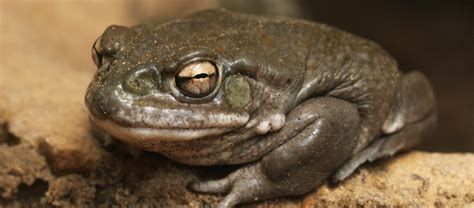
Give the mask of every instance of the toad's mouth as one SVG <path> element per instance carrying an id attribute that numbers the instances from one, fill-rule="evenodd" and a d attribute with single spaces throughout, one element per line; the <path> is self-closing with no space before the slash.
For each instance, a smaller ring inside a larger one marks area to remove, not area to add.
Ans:
<path id="1" fill-rule="evenodd" d="M 112 119 L 101 119 L 91 116 L 92 121 L 108 133 L 115 137 L 128 143 L 132 143 L 159 141 L 181 141 L 192 140 L 207 137 L 221 135 L 231 131 L 236 128 L 243 126 L 249 119 L 248 114 L 242 114 L 238 116 L 234 114 L 230 120 L 226 115 L 225 118 L 217 119 L 210 119 L 211 122 L 196 121 L 183 119 L 177 119 L 173 121 L 169 120 L 165 122 L 163 120 L 152 123 L 132 122 L 128 119 L 128 121 Z M 220 122 L 216 120 L 222 120 Z"/>
<path id="2" fill-rule="evenodd" d="M 135 143 L 141 140 L 146 141 L 154 140 L 161 141 L 183 141 L 197 139 L 210 136 L 223 134 L 232 130 L 233 128 L 220 127 L 202 128 L 162 128 L 140 127 L 129 127 L 118 124 L 108 120 L 95 120 L 95 123 L 104 130 L 109 133 L 113 136 L 117 138 L 125 141 L 129 143 Z"/>

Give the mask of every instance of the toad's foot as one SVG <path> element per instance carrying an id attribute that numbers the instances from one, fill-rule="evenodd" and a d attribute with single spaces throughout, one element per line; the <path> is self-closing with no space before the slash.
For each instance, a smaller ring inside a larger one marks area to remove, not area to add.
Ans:
<path id="1" fill-rule="evenodd" d="M 259 163 L 249 165 L 234 172 L 222 179 L 215 180 L 204 182 L 197 182 L 189 184 L 190 189 L 197 192 L 210 193 L 228 193 L 224 200 L 219 204 L 218 208 L 232 207 L 240 203 L 255 201 L 275 197 L 280 191 L 278 185 L 269 180 L 262 172 Z"/>

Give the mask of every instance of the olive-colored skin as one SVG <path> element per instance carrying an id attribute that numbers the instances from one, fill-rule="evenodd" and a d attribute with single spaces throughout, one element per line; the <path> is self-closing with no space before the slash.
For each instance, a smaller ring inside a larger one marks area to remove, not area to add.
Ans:
<path id="1" fill-rule="evenodd" d="M 192 165 L 246 164 L 225 178 L 215 181 L 193 183 L 188 187 L 194 191 L 212 193 L 229 193 L 219 206 L 227 207 L 242 203 L 282 196 L 303 194 L 313 190 L 327 178 L 337 181 L 344 179 L 362 163 L 409 148 L 418 143 L 435 121 L 434 98 L 429 81 L 419 72 L 403 74 L 398 70 L 396 62 L 377 44 L 327 25 L 294 19 L 240 14 L 222 10 L 208 10 L 178 20 L 162 24 L 146 24 L 130 27 L 110 26 L 94 45 L 93 54 L 98 70 L 87 91 L 86 100 L 93 121 L 113 136 L 137 148 L 160 153 L 176 161 Z M 177 87 L 177 75 L 186 65 L 196 61 L 205 61 L 214 65 L 218 76 L 210 93 L 200 96 L 192 96 Z"/>

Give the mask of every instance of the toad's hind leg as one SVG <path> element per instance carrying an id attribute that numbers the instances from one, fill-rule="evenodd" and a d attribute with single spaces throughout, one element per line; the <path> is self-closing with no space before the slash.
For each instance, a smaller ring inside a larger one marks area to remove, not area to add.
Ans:
<path id="1" fill-rule="evenodd" d="M 418 72 L 412 72 L 404 76 L 400 89 L 400 93 L 394 106 L 382 130 L 385 133 L 376 139 L 367 147 L 355 155 L 338 170 L 331 179 L 332 182 L 337 182 L 342 180 L 349 176 L 357 167 L 367 161 L 371 162 L 378 158 L 387 156 L 391 156 L 397 152 L 411 148 L 421 142 L 421 139 L 434 127 L 436 120 L 436 113 L 434 107 L 435 106 L 433 91 L 429 82 L 424 75 Z"/>
<path id="2" fill-rule="evenodd" d="M 347 160 L 351 157 L 357 142 L 353 137 L 356 137 L 360 128 L 360 117 L 356 105 L 346 101 L 329 97 L 319 97 L 310 99 L 300 104 L 288 114 L 285 126 L 278 132 L 269 136 L 275 137 L 284 136 L 287 141 L 263 157 L 262 160 L 239 169 L 223 179 L 212 181 L 195 183 L 190 185 L 190 189 L 201 192 L 224 193 L 230 192 L 222 202 L 219 207 L 229 207 L 236 204 L 271 198 L 282 196 L 303 194 L 315 189 L 319 185 Z M 303 127 L 299 128 L 302 123 L 305 123 Z"/>

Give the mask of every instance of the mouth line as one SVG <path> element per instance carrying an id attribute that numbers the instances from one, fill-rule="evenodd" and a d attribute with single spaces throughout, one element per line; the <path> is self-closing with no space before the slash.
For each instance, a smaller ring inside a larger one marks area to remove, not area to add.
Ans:
<path id="1" fill-rule="evenodd" d="M 137 143 L 140 141 L 184 141 L 197 139 L 214 135 L 219 135 L 228 132 L 232 130 L 232 128 L 224 127 L 217 127 L 195 128 L 162 128 L 148 127 L 136 126 L 138 127 L 130 126 L 125 126 L 109 120 L 103 120 L 92 118 L 95 123 L 104 130 L 109 133 L 113 136 L 119 139 L 129 143 Z"/>

